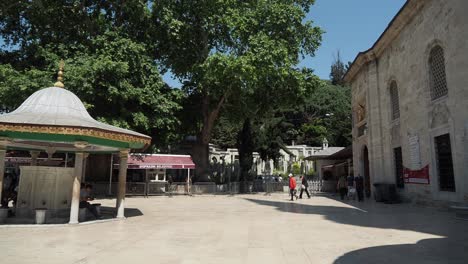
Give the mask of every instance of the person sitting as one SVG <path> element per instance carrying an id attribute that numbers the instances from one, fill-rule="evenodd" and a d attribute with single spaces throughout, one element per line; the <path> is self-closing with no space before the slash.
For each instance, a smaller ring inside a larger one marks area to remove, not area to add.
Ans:
<path id="1" fill-rule="evenodd" d="M 80 203 L 79 207 L 82 208 L 87 208 L 93 215 L 96 219 L 100 219 L 102 218 L 97 211 L 95 205 L 90 204 L 89 201 L 93 201 L 95 199 L 91 196 L 92 186 L 91 184 L 86 184 L 80 191 Z"/>

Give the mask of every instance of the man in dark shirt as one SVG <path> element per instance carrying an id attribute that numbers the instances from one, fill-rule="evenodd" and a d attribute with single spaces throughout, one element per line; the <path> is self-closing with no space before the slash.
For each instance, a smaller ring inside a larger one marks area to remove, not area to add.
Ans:
<path id="1" fill-rule="evenodd" d="M 358 201 L 363 201 L 363 194 L 364 184 L 363 177 L 360 175 L 359 175 L 354 179 L 355 181 L 355 186 L 358 197 Z"/>
<path id="2" fill-rule="evenodd" d="M 89 203 L 89 201 L 91 201 L 95 199 L 91 197 L 92 185 L 88 184 L 86 184 L 80 191 L 80 208 L 87 208 L 93 215 L 96 219 L 100 219 L 102 218 L 98 213 L 95 206 Z"/>

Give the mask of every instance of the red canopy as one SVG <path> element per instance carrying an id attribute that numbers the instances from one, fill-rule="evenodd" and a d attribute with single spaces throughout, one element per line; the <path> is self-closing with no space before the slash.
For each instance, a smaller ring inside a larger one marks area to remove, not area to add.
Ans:
<path id="1" fill-rule="evenodd" d="M 128 161 L 128 168 L 131 169 L 184 169 L 195 169 L 195 164 L 194 164 L 190 155 L 175 155 L 153 154 L 130 154 Z"/>

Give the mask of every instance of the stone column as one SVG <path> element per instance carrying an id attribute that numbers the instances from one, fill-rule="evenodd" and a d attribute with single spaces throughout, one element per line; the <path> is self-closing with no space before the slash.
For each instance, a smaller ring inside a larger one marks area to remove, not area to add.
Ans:
<path id="1" fill-rule="evenodd" d="M 5 168 L 5 164 L 6 148 L 4 147 L 0 147 L 0 197 L 2 196 L 3 186 L 4 172 Z"/>
<path id="2" fill-rule="evenodd" d="M 125 203 L 126 185 L 127 168 L 128 154 L 128 150 L 121 150 L 119 154 L 120 158 L 119 167 L 119 172 L 118 191 L 117 200 L 116 202 L 117 218 L 124 218 L 124 210 L 125 208 L 124 201 Z"/>
<path id="3" fill-rule="evenodd" d="M 186 184 L 187 188 L 187 195 L 190 195 L 190 169 L 188 169 L 187 176 Z"/>
<path id="4" fill-rule="evenodd" d="M 76 152 L 78 153 L 75 153 L 75 161 L 73 185 L 72 196 L 70 214 L 70 219 L 69 223 L 72 224 L 76 224 L 78 223 L 79 213 L 80 193 L 82 170 L 83 172 L 83 165 L 84 153 L 80 152 Z"/>
<path id="5" fill-rule="evenodd" d="M 83 163 L 82 178 L 81 177 L 82 181 L 82 182 L 86 182 L 86 176 L 87 162 L 89 155 L 89 153 L 84 153 L 83 159 Z"/>
<path id="6" fill-rule="evenodd" d="M 30 165 L 33 166 L 37 166 L 37 161 L 39 160 L 37 160 L 40 153 L 40 151 L 30 151 L 31 158 L 31 162 Z"/>
<path id="7" fill-rule="evenodd" d="M 52 147 L 48 147 L 46 150 L 47 155 L 47 159 L 48 161 L 52 159 L 53 155 L 54 153 L 55 155 L 56 149 Z"/>

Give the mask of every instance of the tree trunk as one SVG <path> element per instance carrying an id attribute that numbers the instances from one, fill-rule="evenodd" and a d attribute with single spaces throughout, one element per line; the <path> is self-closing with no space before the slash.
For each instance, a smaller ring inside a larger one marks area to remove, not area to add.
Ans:
<path id="1" fill-rule="evenodd" d="M 221 108 L 224 103 L 226 96 L 224 95 L 220 98 L 214 109 L 210 109 L 209 104 L 209 95 L 204 95 L 202 104 L 203 120 L 203 125 L 198 137 L 197 138 L 197 142 L 193 150 L 193 158 L 196 165 L 196 169 L 195 171 L 197 180 L 206 182 L 211 180 L 209 173 L 209 144 L 211 140 L 212 131 L 216 120 L 218 118 L 219 114 Z"/>
<path id="2" fill-rule="evenodd" d="M 250 119 L 247 118 L 244 122 L 243 127 L 238 136 L 238 140 L 237 144 L 239 155 L 239 160 L 241 172 L 241 177 L 242 183 L 240 191 L 244 193 L 249 191 L 247 182 L 252 180 L 251 170 L 253 165 L 253 156 L 254 146 L 253 135 L 251 127 Z"/>
<path id="3" fill-rule="evenodd" d="M 210 181 L 209 174 L 208 175 L 209 161 L 209 144 L 204 144 L 198 140 L 194 146 L 193 147 L 193 159 L 196 166 L 195 172 L 196 178 L 197 181 L 201 181 L 203 182 Z"/>

